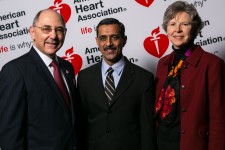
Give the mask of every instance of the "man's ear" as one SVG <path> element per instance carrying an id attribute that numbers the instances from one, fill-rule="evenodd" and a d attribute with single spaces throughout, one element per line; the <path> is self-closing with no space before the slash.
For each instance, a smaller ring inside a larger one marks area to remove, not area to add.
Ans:
<path id="1" fill-rule="evenodd" d="M 98 46 L 99 44 L 98 37 L 95 37 L 96 43 Z"/>
<path id="2" fill-rule="evenodd" d="M 127 40 L 127 36 L 126 35 L 123 39 L 123 48 L 126 44 Z"/>
<path id="3" fill-rule="evenodd" d="M 29 31 L 30 35 L 32 40 L 35 41 L 35 36 L 34 27 L 30 26 Z"/>

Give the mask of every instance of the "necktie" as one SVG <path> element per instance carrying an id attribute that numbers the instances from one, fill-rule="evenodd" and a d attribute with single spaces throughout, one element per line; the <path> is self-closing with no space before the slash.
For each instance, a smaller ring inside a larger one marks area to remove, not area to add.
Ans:
<path id="1" fill-rule="evenodd" d="M 109 105 L 111 101 L 114 93 L 115 93 L 115 89 L 114 80 L 112 74 L 114 70 L 112 68 L 111 66 L 107 71 L 108 72 L 105 82 L 105 92 L 109 102 Z"/>
<path id="2" fill-rule="evenodd" d="M 51 66 L 53 67 L 53 72 L 54 78 L 64 98 L 65 103 L 69 110 L 71 110 L 70 99 L 68 91 L 62 77 L 61 72 L 59 68 L 58 64 L 56 60 L 53 60 L 50 65 Z"/>

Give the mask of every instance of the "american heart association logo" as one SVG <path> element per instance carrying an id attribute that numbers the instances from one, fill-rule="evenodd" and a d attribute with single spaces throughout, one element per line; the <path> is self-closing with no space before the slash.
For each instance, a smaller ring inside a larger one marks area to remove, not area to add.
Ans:
<path id="1" fill-rule="evenodd" d="M 62 58 L 72 63 L 73 67 L 74 67 L 74 71 L 75 75 L 77 75 L 81 68 L 83 63 L 81 56 L 77 54 L 74 54 L 74 50 L 72 46 L 70 49 L 66 50 L 65 55 L 66 56 L 62 56 Z"/>
<path id="2" fill-rule="evenodd" d="M 54 6 L 50 6 L 49 8 L 57 11 L 63 16 L 65 23 L 67 23 L 71 15 L 71 9 L 69 5 L 61 2 L 63 1 L 61 0 L 55 0 L 54 2 Z"/>
<path id="3" fill-rule="evenodd" d="M 158 58 L 160 58 L 166 51 L 169 45 L 169 41 L 168 37 L 164 34 L 159 34 L 160 30 L 159 26 L 158 28 L 154 29 L 149 37 L 147 37 L 144 41 L 144 47 L 147 52 L 152 55 Z"/>
<path id="4" fill-rule="evenodd" d="M 154 0 L 135 0 L 136 2 L 146 7 L 148 7 L 152 4 Z"/>

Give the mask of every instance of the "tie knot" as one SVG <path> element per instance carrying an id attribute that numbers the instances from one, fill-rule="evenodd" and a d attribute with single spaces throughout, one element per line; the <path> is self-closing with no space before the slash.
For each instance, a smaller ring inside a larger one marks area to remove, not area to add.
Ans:
<path id="1" fill-rule="evenodd" d="M 112 74 L 114 70 L 113 69 L 112 67 L 111 67 L 107 70 L 108 74 Z"/>
<path id="2" fill-rule="evenodd" d="M 51 66 L 54 68 L 58 67 L 58 64 L 56 60 L 54 60 L 50 63 L 50 67 Z"/>

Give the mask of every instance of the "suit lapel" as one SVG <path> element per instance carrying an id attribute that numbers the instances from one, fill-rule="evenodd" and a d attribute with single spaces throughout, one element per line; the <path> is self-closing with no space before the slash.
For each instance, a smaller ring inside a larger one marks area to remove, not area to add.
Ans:
<path id="1" fill-rule="evenodd" d="M 61 105 L 65 111 L 66 112 L 69 112 L 68 111 L 64 103 L 63 97 L 61 93 L 60 95 L 60 91 L 53 77 L 43 61 L 37 53 L 33 47 L 32 47 L 29 53 L 30 53 L 30 54 L 33 58 L 32 60 L 34 64 L 36 67 L 36 68 L 38 75 L 42 77 L 45 82 L 49 85 L 50 89 L 53 89 L 49 91 L 54 96 L 58 103 L 60 103 L 60 107 Z M 67 118 L 71 120 L 69 116 L 68 118 L 68 115 L 66 115 L 66 119 Z M 67 114 L 69 113 L 65 113 Z"/>
<path id="2" fill-rule="evenodd" d="M 76 98 L 74 97 L 76 93 L 75 92 L 76 88 L 75 90 L 76 83 L 75 80 L 75 76 L 73 72 L 74 71 L 69 68 L 67 67 L 69 66 L 65 65 L 60 57 L 58 57 L 59 65 L 60 63 L 60 68 L 62 71 L 66 80 L 69 90 L 70 94 L 71 101 L 69 102 L 71 102 L 72 112 L 74 112 L 72 105 L 73 107 L 74 105 L 73 100 Z M 74 76 L 74 78 L 73 79 L 70 77 Z M 66 107 L 64 108 L 67 110 L 69 110 Z M 74 115 L 72 118 L 74 119 Z M 70 113 L 69 111 L 66 112 Z M 65 106 L 64 104 L 63 106 Z M 73 116 L 73 113 L 72 114 Z M 73 121 L 74 123 L 74 120 Z"/>
<path id="3" fill-rule="evenodd" d="M 44 81 L 49 84 L 50 87 L 55 90 L 55 93 L 53 94 L 58 93 L 59 89 L 58 91 L 57 86 L 55 82 L 53 77 L 52 76 L 50 72 L 43 61 L 34 49 L 32 48 L 30 52 L 31 56 L 32 54 L 34 64 L 35 64 L 37 72 L 39 72 L 39 75 L 44 79 L 42 80 L 46 80 Z"/>
<path id="4" fill-rule="evenodd" d="M 103 106 L 101 107 L 107 108 L 108 106 L 108 102 L 107 98 L 105 94 L 105 90 L 102 80 L 101 65 L 103 63 L 99 62 L 101 63 L 96 64 L 96 72 L 93 72 L 93 85 L 97 85 L 95 86 L 99 88 L 95 89 L 95 91 L 99 97 L 98 101 L 100 102 L 97 102 Z"/>
<path id="5" fill-rule="evenodd" d="M 61 67 L 61 69 L 63 73 L 67 83 L 69 89 L 71 94 L 71 98 L 74 99 L 75 91 L 74 87 L 76 86 L 75 77 L 74 73 L 72 71 L 74 70 L 72 70 L 65 65 L 64 64 L 62 60 L 60 60 L 62 59 L 58 57 L 59 63 Z M 74 77 L 73 79 L 71 78 L 73 75 Z"/>
<path id="6" fill-rule="evenodd" d="M 128 89 L 133 82 L 134 80 L 134 76 L 135 72 L 134 68 L 133 68 L 131 63 L 126 59 L 126 61 L 124 69 L 121 77 L 117 87 L 116 90 L 115 94 L 114 94 L 112 102 L 110 106 L 111 106 L 118 100 L 121 95 L 122 94 Z"/>

